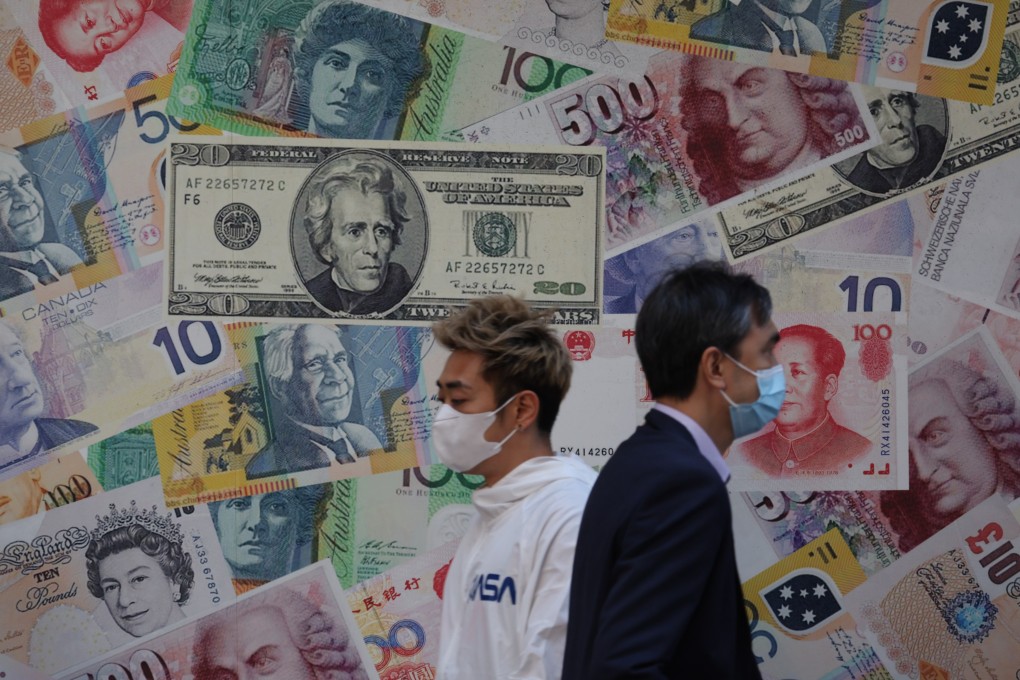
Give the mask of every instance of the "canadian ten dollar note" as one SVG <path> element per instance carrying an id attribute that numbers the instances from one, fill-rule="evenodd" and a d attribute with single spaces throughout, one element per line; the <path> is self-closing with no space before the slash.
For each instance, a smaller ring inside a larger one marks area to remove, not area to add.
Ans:
<path id="1" fill-rule="evenodd" d="M 271 319 L 338 319 L 427 324 L 476 296 L 503 293 L 518 295 L 537 307 L 556 307 L 556 323 L 597 324 L 600 318 L 605 156 L 601 148 L 484 146 L 309 140 L 227 142 L 220 138 L 186 138 L 171 145 L 171 208 L 167 224 L 170 241 L 167 311 L 171 315 L 203 318 L 225 316 Z"/>

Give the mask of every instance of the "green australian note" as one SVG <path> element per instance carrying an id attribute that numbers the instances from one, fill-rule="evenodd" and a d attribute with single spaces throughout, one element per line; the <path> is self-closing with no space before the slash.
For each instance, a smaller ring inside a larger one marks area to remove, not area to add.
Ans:
<path id="1" fill-rule="evenodd" d="M 197 0 L 168 111 L 183 118 L 250 135 L 310 135 L 333 138 L 437 141 L 461 139 L 460 129 L 591 74 L 590 70 L 401 16 L 349 0 L 330 0 L 269 3 L 252 0 Z"/>

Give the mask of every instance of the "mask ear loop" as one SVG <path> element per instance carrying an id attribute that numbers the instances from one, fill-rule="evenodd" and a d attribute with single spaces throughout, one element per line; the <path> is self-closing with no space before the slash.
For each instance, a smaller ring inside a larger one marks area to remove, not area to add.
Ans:
<path id="1" fill-rule="evenodd" d="M 515 434 L 520 430 L 519 425 L 515 424 L 514 429 L 509 434 L 496 444 L 497 447 L 497 451 L 501 449 L 504 444 Z M 522 393 L 517 393 L 508 398 L 504 403 L 491 413 L 494 416 L 520 395 Z"/>

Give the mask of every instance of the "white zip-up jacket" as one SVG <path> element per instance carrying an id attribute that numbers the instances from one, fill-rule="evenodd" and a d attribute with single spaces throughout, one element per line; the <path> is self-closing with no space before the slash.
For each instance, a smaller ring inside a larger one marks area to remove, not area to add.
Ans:
<path id="1" fill-rule="evenodd" d="M 573 560 L 581 516 L 597 473 L 574 457 L 542 456 L 524 462 L 492 487 L 476 490 L 471 499 L 478 513 L 469 527 L 457 551 L 447 577 L 444 595 L 438 680 L 559 680 L 562 671 Z"/>

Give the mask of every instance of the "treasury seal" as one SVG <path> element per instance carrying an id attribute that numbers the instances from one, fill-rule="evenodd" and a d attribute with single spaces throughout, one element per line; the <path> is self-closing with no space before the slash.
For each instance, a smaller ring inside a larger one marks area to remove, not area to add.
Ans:
<path id="1" fill-rule="evenodd" d="M 229 203 L 219 210 L 214 220 L 214 233 L 219 242 L 226 247 L 235 250 L 243 250 L 254 244 L 260 235 L 261 229 L 261 221 L 255 210 L 243 203 Z"/>
<path id="2" fill-rule="evenodd" d="M 1006 38 L 1003 42 L 1003 49 L 997 76 L 997 83 L 1000 84 L 1010 82 L 1020 77 L 1020 46 Z"/>
<path id="3" fill-rule="evenodd" d="M 502 257 L 509 253 L 516 245 L 517 237 L 517 229 L 513 222 L 505 215 L 498 213 L 486 213 L 477 220 L 472 230 L 474 244 L 482 254 L 491 257 Z"/>

